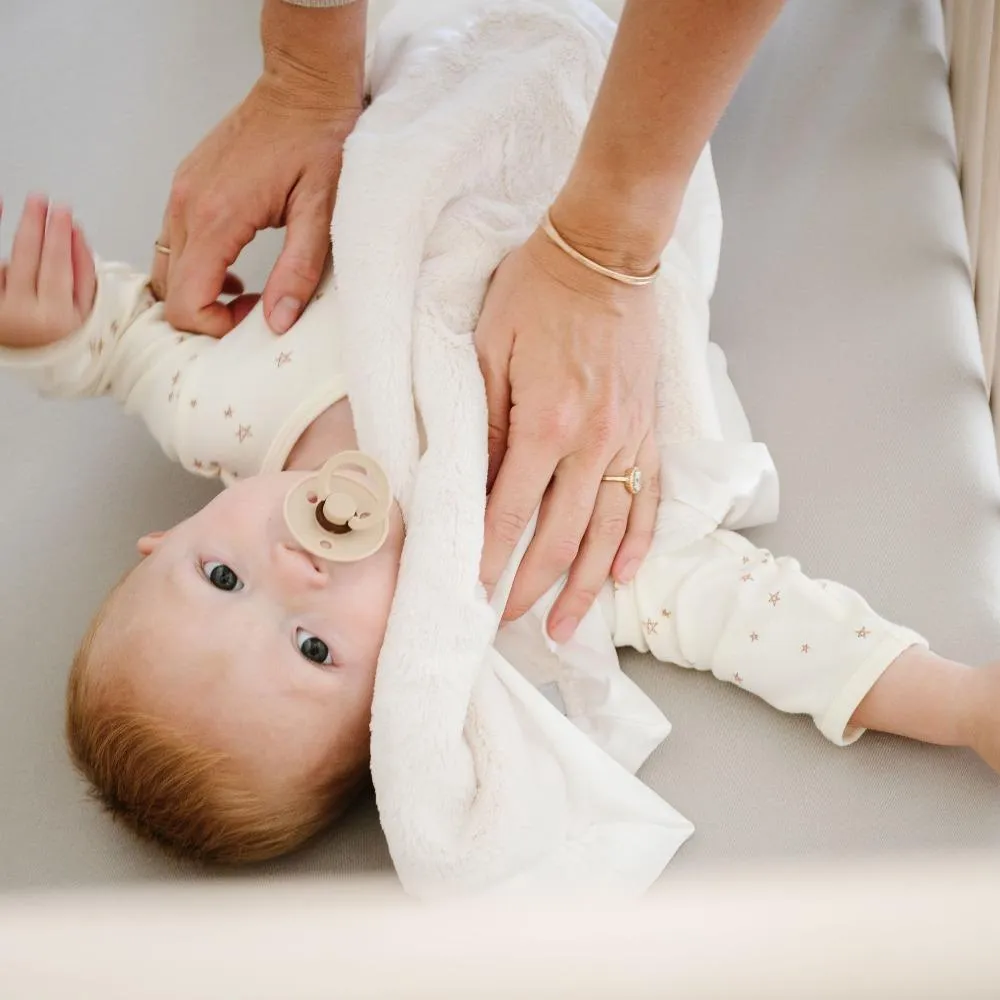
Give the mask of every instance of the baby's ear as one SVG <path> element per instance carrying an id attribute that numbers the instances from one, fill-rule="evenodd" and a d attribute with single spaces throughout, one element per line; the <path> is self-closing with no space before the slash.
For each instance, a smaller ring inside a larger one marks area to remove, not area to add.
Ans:
<path id="1" fill-rule="evenodd" d="M 146 534 L 137 541 L 137 548 L 140 555 L 144 558 L 152 554 L 161 544 L 167 533 L 163 531 L 156 531 Z"/>

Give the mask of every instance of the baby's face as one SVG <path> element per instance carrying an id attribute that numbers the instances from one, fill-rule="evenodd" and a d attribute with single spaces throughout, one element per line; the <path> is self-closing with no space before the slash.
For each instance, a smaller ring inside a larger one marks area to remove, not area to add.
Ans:
<path id="1" fill-rule="evenodd" d="M 124 588 L 125 607 L 116 611 L 107 628 L 134 632 L 134 640 L 115 634 L 115 643 L 134 642 L 139 656 L 114 658 L 129 675 L 124 681 L 143 704 L 250 768 L 268 786 L 322 769 L 334 753 L 342 757 L 346 739 L 363 760 L 366 753 L 375 670 L 394 591 L 403 539 L 401 516 L 394 507 L 390 535 L 379 553 L 354 564 L 326 563 L 301 550 L 286 528 L 282 511 L 287 490 L 307 474 L 285 472 L 251 478 L 223 492 L 201 511 L 168 531 L 144 537 L 138 544 L 143 559 Z"/>

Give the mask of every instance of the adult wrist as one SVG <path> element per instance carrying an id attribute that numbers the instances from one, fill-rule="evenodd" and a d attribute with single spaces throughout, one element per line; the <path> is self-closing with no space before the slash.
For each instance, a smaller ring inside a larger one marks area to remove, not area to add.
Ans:
<path id="1" fill-rule="evenodd" d="M 363 106 L 364 88 L 365 36 L 367 18 L 367 1 L 361 0 L 337 7 L 303 7 L 277 0 L 265 0 L 261 20 L 261 41 L 264 59 L 264 70 L 260 81 L 266 97 L 279 106 L 333 116 L 359 112 Z"/>
<path id="2" fill-rule="evenodd" d="M 552 205 L 549 217 L 564 239 L 582 253 L 606 267 L 632 274 L 646 274 L 655 268 L 673 232 L 686 184 L 684 180 L 659 177 L 651 181 L 630 179 L 621 172 L 583 169 L 578 165 Z"/>

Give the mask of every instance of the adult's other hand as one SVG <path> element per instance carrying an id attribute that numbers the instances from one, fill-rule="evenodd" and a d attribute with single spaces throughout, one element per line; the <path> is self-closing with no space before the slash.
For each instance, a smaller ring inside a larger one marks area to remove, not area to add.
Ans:
<path id="1" fill-rule="evenodd" d="M 218 301 L 219 295 L 238 286 L 228 270 L 259 229 L 286 227 L 284 246 L 263 290 L 265 316 L 274 331 L 282 334 L 293 324 L 319 283 L 330 248 L 329 231 L 344 143 L 362 110 L 365 8 L 363 1 L 332 9 L 302 8 L 275 0 L 265 0 L 262 22 L 265 71 L 245 99 L 203 140 L 177 170 L 158 242 L 170 253 L 155 252 L 152 273 L 153 290 L 165 301 L 167 321 L 179 328 L 217 337 L 230 331 L 239 313 Z"/>

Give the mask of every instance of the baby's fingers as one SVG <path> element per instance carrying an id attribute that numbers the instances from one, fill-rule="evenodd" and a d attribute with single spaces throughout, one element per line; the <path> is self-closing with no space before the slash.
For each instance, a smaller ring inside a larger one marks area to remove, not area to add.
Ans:
<path id="1" fill-rule="evenodd" d="M 72 268 L 74 287 L 74 301 L 80 317 L 85 318 L 90 314 L 96 294 L 97 284 L 95 265 L 93 254 L 88 245 L 82 229 L 75 225 L 72 234 Z"/>
<path id="2" fill-rule="evenodd" d="M 38 274 L 37 289 L 39 299 L 45 304 L 52 307 L 72 306 L 74 290 L 72 251 L 72 240 L 73 222 L 70 210 L 62 206 L 52 207 L 44 235 Z"/>
<path id="3" fill-rule="evenodd" d="M 14 238 L 8 270 L 6 287 L 8 292 L 35 297 L 44 238 L 48 203 L 46 199 L 33 194 L 26 201 L 21 221 Z"/>

